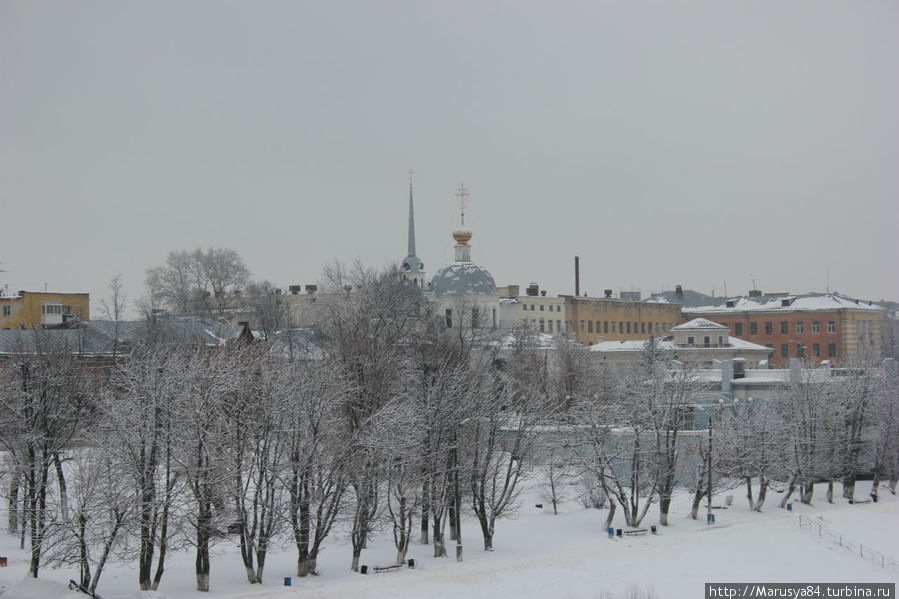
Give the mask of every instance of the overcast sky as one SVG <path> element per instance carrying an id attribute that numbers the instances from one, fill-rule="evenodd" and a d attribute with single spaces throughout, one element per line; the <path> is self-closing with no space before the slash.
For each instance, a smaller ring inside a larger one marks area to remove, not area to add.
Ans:
<path id="1" fill-rule="evenodd" d="M 574 292 L 573 257 L 581 256 L 581 292 L 686 288 L 719 295 L 746 293 L 753 281 L 764 291 L 834 291 L 866 299 L 899 299 L 899 1 L 721 1 L 293 2 L 50 2 L 1 0 L 0 5 L 0 262 L 0 284 L 17 289 L 91 292 L 94 315 L 110 278 L 121 272 L 130 301 L 141 295 L 146 268 L 163 263 L 169 250 L 219 246 L 237 249 L 256 278 L 286 285 L 315 283 L 334 259 L 383 266 L 406 256 L 408 169 L 414 169 L 418 253 L 430 274 L 453 259 L 451 230 L 458 225 L 455 191 L 463 181 L 471 193 L 465 223 L 474 231 L 472 257 L 491 271 L 499 285 L 537 282 L 552 295 Z"/>

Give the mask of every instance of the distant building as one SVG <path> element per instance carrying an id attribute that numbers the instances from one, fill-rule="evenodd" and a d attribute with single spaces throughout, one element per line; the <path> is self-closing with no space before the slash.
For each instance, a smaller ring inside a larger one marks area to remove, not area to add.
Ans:
<path id="1" fill-rule="evenodd" d="M 455 259 L 454 263 L 439 269 L 431 279 L 429 290 L 437 304 L 437 313 L 443 320 L 446 328 L 498 328 L 500 324 L 500 296 L 493 277 L 489 270 L 471 261 L 471 247 L 468 242 L 472 239 L 472 232 L 464 227 L 464 199 L 468 192 L 462 186 L 457 194 L 461 200 L 461 228 L 453 231 L 452 236 L 455 241 Z"/>
<path id="2" fill-rule="evenodd" d="M 28 329 L 36 327 L 46 328 L 59 326 L 77 321 L 86 321 L 90 319 L 89 308 L 89 293 L 71 293 L 19 291 L 16 296 L 8 296 L 0 295 L 0 329 Z"/>
<path id="3" fill-rule="evenodd" d="M 772 364 L 777 367 L 785 366 L 791 357 L 818 363 L 827 360 L 833 365 L 846 365 L 859 358 L 880 358 L 881 324 L 887 309 L 876 304 L 835 293 L 812 293 L 802 294 L 772 293 L 764 294 L 758 290 L 751 290 L 748 296 L 726 297 L 712 297 L 681 290 L 679 285 L 675 292 L 656 293 L 648 300 L 663 305 L 677 304 L 682 307 L 684 315 L 691 318 L 702 317 L 727 326 L 734 336 L 773 349 Z"/>
<path id="4" fill-rule="evenodd" d="M 565 310 L 570 319 L 571 338 L 586 345 L 592 345 L 605 341 L 644 340 L 652 335 L 659 337 L 669 334 L 672 329 L 685 320 L 679 305 L 626 300 L 613 298 L 609 290 L 603 298 L 568 296 L 562 296 L 565 300 Z"/>
<path id="5" fill-rule="evenodd" d="M 673 327 L 670 334 L 656 341 L 658 348 L 676 360 L 693 363 L 702 368 L 709 368 L 717 363 L 729 360 L 737 360 L 745 368 L 766 368 L 771 352 L 770 348 L 730 336 L 728 327 L 702 318 L 697 318 L 686 323 Z M 628 340 L 626 341 L 606 341 L 595 344 L 590 348 L 591 355 L 614 367 L 624 367 L 634 363 L 641 358 L 646 340 Z"/>

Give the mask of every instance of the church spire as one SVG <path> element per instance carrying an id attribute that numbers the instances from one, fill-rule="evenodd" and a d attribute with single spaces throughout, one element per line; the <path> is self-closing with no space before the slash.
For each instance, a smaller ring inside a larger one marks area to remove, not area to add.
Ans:
<path id="1" fill-rule="evenodd" d="M 414 218 L 413 195 L 413 185 L 412 176 L 413 172 L 410 168 L 409 173 L 409 213 L 408 236 L 408 256 L 412 257 L 416 256 L 415 241 Z"/>
<path id="2" fill-rule="evenodd" d="M 455 249 L 455 262 L 470 262 L 470 247 L 468 243 L 472 237 L 472 232 L 465 228 L 464 215 L 465 217 L 465 197 L 471 195 L 462 183 L 459 188 L 459 191 L 455 194 L 459 199 L 459 205 L 461 221 L 461 228 L 452 232 L 452 236 L 456 242 Z"/>
<path id="3" fill-rule="evenodd" d="M 418 287 L 425 289 L 424 270 L 424 264 L 416 255 L 415 241 L 414 222 L 413 191 L 412 176 L 413 172 L 410 168 L 409 175 L 409 205 L 408 228 L 408 253 L 402 262 L 403 278 L 413 281 Z"/>

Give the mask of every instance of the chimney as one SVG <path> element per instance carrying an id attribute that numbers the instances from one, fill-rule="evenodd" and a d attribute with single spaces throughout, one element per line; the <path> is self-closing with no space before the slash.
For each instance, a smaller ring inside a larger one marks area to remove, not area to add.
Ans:
<path id="1" fill-rule="evenodd" d="M 675 292 L 676 296 L 681 297 L 683 296 L 683 291 L 682 287 L 679 283 L 675 288 Z"/>
<path id="2" fill-rule="evenodd" d="M 762 291 L 758 289 L 751 289 L 749 292 L 749 297 L 752 298 L 757 298 L 762 296 Z"/>
<path id="3" fill-rule="evenodd" d="M 289 291 L 291 295 L 296 295 L 300 293 L 302 289 L 302 285 L 290 285 L 289 287 Z"/>
<path id="4" fill-rule="evenodd" d="M 526 295 L 529 296 L 534 296 L 534 297 L 539 295 L 539 287 L 538 283 L 531 283 L 526 289 Z"/>
<path id="5" fill-rule="evenodd" d="M 317 285 L 311 284 L 313 285 L 307 285 L 306 284 L 305 289 L 308 294 L 314 294 L 317 290 Z"/>
<path id="6" fill-rule="evenodd" d="M 541 296 L 545 297 L 547 292 L 546 292 L 545 288 L 544 290 L 541 290 L 540 293 Z"/>
<path id="7" fill-rule="evenodd" d="M 579 270 L 579 256 L 575 256 L 575 297 L 580 296 Z"/>
<path id="8" fill-rule="evenodd" d="M 613 290 L 611 289 L 606 289 L 605 288 L 604 293 L 605 298 L 610 299 L 612 298 Z"/>

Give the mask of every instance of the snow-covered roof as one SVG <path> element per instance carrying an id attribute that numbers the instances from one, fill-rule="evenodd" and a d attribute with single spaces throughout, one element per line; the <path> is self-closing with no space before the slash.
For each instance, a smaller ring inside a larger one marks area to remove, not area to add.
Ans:
<path id="1" fill-rule="evenodd" d="M 646 344 L 646 340 L 626 340 L 624 341 L 606 341 L 597 343 L 588 348 L 593 352 L 606 352 L 610 353 L 619 352 L 623 353 L 634 352 L 642 352 Z M 762 351 L 771 352 L 771 348 L 731 336 L 729 336 L 729 344 L 724 349 L 728 348 L 746 351 Z M 720 351 L 723 347 L 717 346 L 706 348 L 702 346 L 690 346 L 686 348 L 677 345 L 669 338 L 656 341 L 658 348 L 664 351 L 685 350 L 694 351 L 711 350 Z"/>
<path id="2" fill-rule="evenodd" d="M 498 295 L 494 278 L 487 270 L 476 264 L 469 262 L 458 262 L 442 268 L 436 272 L 430 283 L 430 291 L 438 295 Z"/>
<path id="3" fill-rule="evenodd" d="M 885 309 L 870 301 L 855 299 L 835 293 L 811 293 L 796 295 L 764 295 L 757 297 L 742 296 L 731 298 L 722 298 L 723 301 L 683 308 L 684 313 L 734 312 L 757 311 L 830 311 L 841 309 L 848 309 L 878 313 Z"/>
<path id="4" fill-rule="evenodd" d="M 704 318 L 696 318 L 675 327 L 671 330 L 683 331 L 685 330 L 704 329 L 728 329 L 728 326 L 713 322 Z"/>

